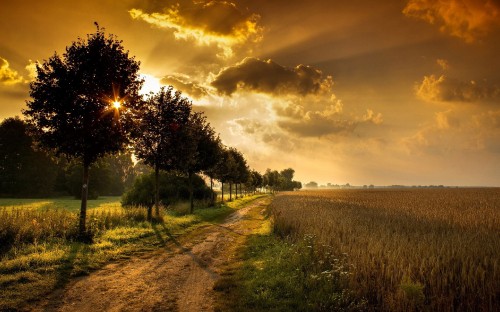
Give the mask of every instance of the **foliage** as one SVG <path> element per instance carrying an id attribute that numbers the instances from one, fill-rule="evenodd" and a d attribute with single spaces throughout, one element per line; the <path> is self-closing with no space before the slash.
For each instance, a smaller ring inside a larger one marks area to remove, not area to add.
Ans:
<path id="1" fill-rule="evenodd" d="M 140 121 L 138 127 L 141 135 L 136 139 L 134 146 L 136 156 L 146 164 L 154 168 L 165 170 L 172 169 L 174 156 L 177 152 L 174 140 L 176 135 L 187 125 L 191 113 L 192 103 L 179 92 L 174 92 L 170 85 L 167 89 L 163 88 L 157 93 L 151 93 L 146 100 L 143 111 L 141 112 Z"/>
<path id="2" fill-rule="evenodd" d="M 97 27 L 96 33 L 87 35 L 87 40 L 80 38 L 70 46 L 62 56 L 55 54 L 41 64 L 37 64 L 37 77 L 30 85 L 30 95 L 32 99 L 26 102 L 28 109 L 23 112 L 28 122 L 34 129 L 41 144 L 56 151 L 56 153 L 81 159 L 84 165 L 89 165 L 106 154 L 121 151 L 130 138 L 128 133 L 131 129 L 135 112 L 140 106 L 139 90 L 142 84 L 138 74 L 140 64 L 128 55 L 114 35 L 105 36 L 104 29 Z M 118 110 L 111 105 L 114 100 L 121 100 L 122 107 Z"/>
<path id="3" fill-rule="evenodd" d="M 109 155 L 98 160 L 90 168 L 89 173 L 91 178 L 88 185 L 88 199 L 95 199 L 101 196 L 119 196 L 123 194 L 125 190 L 131 187 L 135 178 L 134 165 L 132 161 L 131 154 L 127 153 L 120 153 L 116 155 Z M 81 199 L 81 188 L 83 167 L 80 163 L 73 161 L 67 165 L 66 172 L 65 181 L 68 193 L 78 199 Z"/>
<path id="4" fill-rule="evenodd" d="M 161 204 L 165 206 L 179 202 L 188 200 L 190 195 L 189 190 L 189 182 L 187 177 L 171 173 L 161 171 L 159 174 L 159 196 Z M 137 206 L 152 207 L 154 203 L 155 187 L 154 189 L 155 179 L 154 172 L 137 178 L 132 188 L 123 195 L 122 204 L 126 206 Z M 206 185 L 203 179 L 197 175 L 193 175 L 193 183 L 194 197 L 198 200 L 204 200 L 212 198 L 212 192 Z"/>
<path id="5" fill-rule="evenodd" d="M 192 112 L 189 117 L 187 126 L 181 129 L 178 136 L 175 139 L 177 147 L 172 169 L 182 172 L 188 177 L 190 197 L 190 214 L 194 210 L 192 177 L 196 174 L 205 171 L 209 171 L 215 167 L 219 161 L 221 144 L 219 138 L 215 136 L 215 132 L 207 121 L 205 116 L 200 112 Z"/>
<path id="6" fill-rule="evenodd" d="M 23 121 L 17 117 L 13 118 L 7 118 L 0 123 L 0 196 L 5 197 L 38 197 L 51 195 L 53 191 L 53 186 L 57 177 L 58 171 L 55 163 L 50 156 L 44 152 L 33 147 L 33 141 L 31 137 L 28 133 L 28 125 Z"/>
<path id="7" fill-rule="evenodd" d="M 298 240 L 306 234 L 316 235 L 319 243 L 332 246 L 337 253 L 347 254 L 350 263 L 355 269 L 350 279 L 350 288 L 356 291 L 358 296 L 366 298 L 370 306 L 375 310 L 409 311 L 414 310 L 447 311 L 496 310 L 500 308 L 498 293 L 500 286 L 500 273 L 498 269 L 500 229 L 500 190 L 493 188 L 479 189 L 332 190 L 328 191 L 306 191 L 277 196 L 271 205 L 274 217 L 274 232 L 283 237 Z"/>
<path id="8" fill-rule="evenodd" d="M 97 31 L 93 34 L 88 34 L 86 40 L 81 38 L 68 47 L 62 57 L 56 53 L 41 64 L 37 64 L 37 75 L 35 80 L 30 83 L 30 95 L 32 99 L 26 102 L 28 109 L 23 112 L 42 146 L 54 150 L 56 154 L 79 159 L 83 166 L 82 203 L 80 218 L 80 234 L 84 239 L 86 228 L 86 205 L 88 190 L 89 166 L 102 156 L 122 151 L 130 142 L 136 116 L 143 103 L 138 94 L 143 82 L 139 77 L 139 63 L 125 51 L 121 43 L 114 35 L 105 36 L 104 30 L 97 25 Z M 118 108 L 111 104 L 119 100 L 122 106 Z"/>
<path id="9" fill-rule="evenodd" d="M 280 172 L 276 170 L 272 170 L 268 168 L 265 173 L 263 177 L 263 182 L 264 186 L 268 187 L 272 192 L 281 191 L 291 191 L 303 188 L 301 182 L 295 181 L 294 182 L 293 178 L 295 171 L 294 169 L 290 168 L 285 169 Z"/>

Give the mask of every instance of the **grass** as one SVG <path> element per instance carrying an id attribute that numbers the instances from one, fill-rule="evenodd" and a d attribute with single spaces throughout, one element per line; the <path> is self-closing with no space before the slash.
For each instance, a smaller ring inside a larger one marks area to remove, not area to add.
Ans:
<path id="1" fill-rule="evenodd" d="M 229 261 L 214 287 L 218 294 L 216 302 L 216 311 L 351 311 L 362 310 L 365 306 L 365 301 L 355 297 L 353 292 L 347 288 L 350 272 L 350 268 L 343 258 L 330 249 L 318 245 L 315 237 L 308 235 L 295 242 L 280 238 L 272 232 L 272 224 L 268 214 L 262 215 L 262 207 L 248 212 L 242 225 L 246 229 L 254 228 L 253 233 L 246 237 L 235 237 L 238 241 L 240 248 L 229 252 L 236 255 L 234 261 Z"/>
<path id="2" fill-rule="evenodd" d="M 62 198 L 46 199 L 24 199 L 0 198 L 0 209 L 4 209 L 8 208 L 15 209 L 37 209 L 41 210 L 46 209 L 55 209 L 60 208 L 72 212 L 79 212 L 81 203 L 82 202 L 71 197 L 60 197 Z M 86 208 L 91 209 L 109 207 L 121 207 L 120 203 L 121 197 L 107 196 L 109 197 L 100 197 L 94 200 L 88 200 Z"/>
<path id="3" fill-rule="evenodd" d="M 277 196 L 271 205 L 274 217 L 273 232 L 292 241 L 300 241 L 306 235 L 313 235 L 319 244 L 329 246 L 338 254 L 345 254 L 347 263 L 351 264 L 349 288 L 355 290 L 357 298 L 366 298 L 371 309 L 393 311 L 470 311 L 474 310 L 495 311 L 500 310 L 500 189 L 362 190 L 338 190 L 289 193 Z"/>
<path id="4" fill-rule="evenodd" d="M 73 277 L 86 274 L 114 260 L 126 259 L 133 255 L 155 250 L 164 244 L 169 238 L 158 231 L 158 227 L 146 221 L 146 208 L 122 208 L 118 198 L 106 198 L 96 201 L 90 201 L 87 223 L 94 236 L 94 244 L 84 244 L 75 241 L 79 201 L 64 198 L 47 200 L 0 200 L 0 237 L 2 249 L 0 255 L 0 310 L 17 309 L 25 303 L 38 299 L 55 289 L 62 287 Z M 227 216 L 259 196 L 252 196 L 239 199 L 213 208 L 197 209 L 193 215 L 183 215 L 183 204 L 162 212 L 163 225 L 171 235 L 177 236 L 210 223 L 221 222 Z"/>

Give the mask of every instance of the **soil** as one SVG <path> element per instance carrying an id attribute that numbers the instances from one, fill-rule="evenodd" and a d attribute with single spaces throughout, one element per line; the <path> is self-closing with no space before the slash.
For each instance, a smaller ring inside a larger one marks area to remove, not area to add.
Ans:
<path id="1" fill-rule="evenodd" d="M 247 237 L 260 228 L 264 220 L 263 211 L 270 201 L 269 196 L 256 200 L 232 214 L 221 224 L 213 224 L 199 228 L 186 235 L 175 237 L 169 233 L 167 228 L 163 230 L 167 237 L 160 250 L 124 261 L 110 264 L 86 276 L 78 278 L 67 284 L 65 288 L 57 290 L 35 306 L 29 307 L 30 311 L 191 311 L 214 311 L 216 292 L 212 289 L 226 267 L 236 260 L 238 248 L 244 244 Z"/>

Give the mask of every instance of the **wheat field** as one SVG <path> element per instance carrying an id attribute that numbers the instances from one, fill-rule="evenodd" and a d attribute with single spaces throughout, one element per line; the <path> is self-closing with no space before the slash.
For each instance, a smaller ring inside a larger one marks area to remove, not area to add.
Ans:
<path id="1" fill-rule="evenodd" d="M 307 235 L 313 235 L 319 243 L 332 248 L 341 256 L 347 258 L 351 267 L 350 286 L 359 296 L 365 298 L 373 310 L 410 311 L 500 311 L 500 188 L 457 189 L 406 189 L 340 190 L 306 191 L 282 194 L 276 197 L 271 206 L 274 220 L 274 232 L 295 241 Z"/>

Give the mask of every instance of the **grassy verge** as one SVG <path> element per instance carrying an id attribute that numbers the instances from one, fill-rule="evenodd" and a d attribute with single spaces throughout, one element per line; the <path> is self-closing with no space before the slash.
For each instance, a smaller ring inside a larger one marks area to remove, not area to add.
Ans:
<path id="1" fill-rule="evenodd" d="M 219 294 L 217 301 L 217 311 L 355 311 L 362 310 L 365 306 L 365 301 L 356 298 L 347 287 L 350 273 L 350 268 L 345 258 L 335 254 L 333 250 L 327 246 L 317 246 L 316 239 L 313 235 L 306 235 L 301 239 L 293 242 L 279 237 L 272 232 L 271 220 L 267 217 L 254 212 L 248 216 L 250 220 L 259 220 L 262 224 L 250 235 L 236 252 L 237 260 L 228 264 L 214 288 Z"/>
<path id="2" fill-rule="evenodd" d="M 122 208 L 118 202 L 103 202 L 89 213 L 88 224 L 95 232 L 94 243 L 89 245 L 73 241 L 72 236 L 59 232 L 66 227 L 70 230 L 76 221 L 76 215 L 70 211 L 54 207 L 39 207 L 38 202 L 22 203 L 27 207 L 19 208 L 14 201 L 0 209 L 3 218 L 0 224 L 0 234 L 12 231 L 13 238 L 8 249 L 1 254 L 0 269 L 0 310 L 17 309 L 27 302 L 39 299 L 53 290 L 62 287 L 70 281 L 72 277 L 87 274 L 111 261 L 123 259 L 159 248 L 169 238 L 160 236 L 157 227 L 145 221 L 145 209 L 133 210 Z M 172 235 L 177 236 L 210 223 L 220 223 L 230 214 L 260 196 L 250 196 L 211 208 L 196 209 L 194 215 L 183 215 L 181 209 L 169 210 L 163 214 L 163 225 Z"/>

